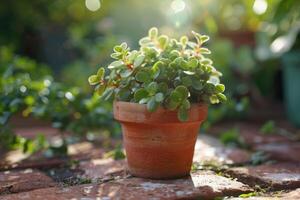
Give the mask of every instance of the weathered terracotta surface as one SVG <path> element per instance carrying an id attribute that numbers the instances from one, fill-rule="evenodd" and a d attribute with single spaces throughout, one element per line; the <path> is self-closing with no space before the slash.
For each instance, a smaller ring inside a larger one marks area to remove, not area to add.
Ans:
<path id="1" fill-rule="evenodd" d="M 20 192 L 37 189 L 39 188 L 52 187 L 56 185 L 56 184 L 51 178 L 39 171 L 38 170 L 26 169 L 27 170 L 15 171 L 4 171 L 0 172 L 0 194 L 15 193 Z M 1 195 L 0 198 L 1 200 Z"/>
<path id="2" fill-rule="evenodd" d="M 153 180 L 137 178 L 129 178 L 116 180 L 99 184 L 89 184 L 63 188 L 52 188 L 42 189 L 16 194 L 14 194 L 0 197 L 4 200 L 29 199 L 45 199 L 49 200 L 60 199 L 96 199 L 97 197 L 100 199 L 120 199 L 133 200 L 140 199 L 138 200 L 159 199 L 195 199 L 199 198 L 208 199 L 212 199 L 219 196 L 234 196 L 252 191 L 252 189 L 242 183 L 217 175 L 210 171 L 200 171 L 196 173 L 192 173 L 191 177 L 183 178 L 185 179 L 167 180 Z"/>
<path id="3" fill-rule="evenodd" d="M 240 167 L 230 168 L 225 172 L 242 182 L 247 184 L 251 186 L 259 185 L 270 190 L 292 189 L 300 187 L 300 163 L 280 163 L 276 164 L 267 164 L 256 166 Z"/>
<path id="4" fill-rule="evenodd" d="M 176 111 L 170 111 L 160 108 L 156 111 L 152 113 L 148 112 L 146 106 L 138 104 L 125 102 L 114 102 L 114 116 L 122 125 L 123 137 L 128 163 L 129 170 L 131 174 L 141 177 L 158 179 L 182 177 L 188 175 L 191 167 L 195 143 L 201 122 L 206 118 L 207 112 L 207 106 L 198 104 L 192 105 L 189 114 L 189 120 L 183 123 L 178 120 Z"/>

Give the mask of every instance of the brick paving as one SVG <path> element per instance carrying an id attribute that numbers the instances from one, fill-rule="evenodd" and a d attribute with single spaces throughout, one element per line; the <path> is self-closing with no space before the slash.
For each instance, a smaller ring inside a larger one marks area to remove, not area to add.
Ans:
<path id="1" fill-rule="evenodd" d="M 195 148 L 194 159 L 197 167 L 192 171 L 190 177 L 173 180 L 152 180 L 132 177 L 126 169 L 126 160 L 114 160 L 110 158 L 103 158 L 105 150 L 98 146 L 88 142 L 77 143 L 69 147 L 70 157 L 46 159 L 39 154 L 27 157 L 18 152 L 8 152 L 0 162 L 0 199 L 6 200 L 27 199 L 80 199 L 84 200 L 91 199 L 182 199 L 213 199 L 217 197 L 226 197 L 226 199 L 242 199 L 241 197 L 249 194 L 249 199 L 300 199 L 300 142 L 280 135 L 262 135 L 259 131 L 259 126 L 252 123 L 234 123 L 214 126 L 211 135 L 200 134 Z M 247 145 L 247 149 L 225 146 L 215 137 L 223 131 L 233 126 L 239 126 L 240 134 Z M 255 166 L 252 162 L 252 154 L 261 150 L 267 157 Z M 6 160 L 8 155 L 12 158 L 9 164 Z M 70 165 L 73 160 L 77 160 L 76 164 Z"/>

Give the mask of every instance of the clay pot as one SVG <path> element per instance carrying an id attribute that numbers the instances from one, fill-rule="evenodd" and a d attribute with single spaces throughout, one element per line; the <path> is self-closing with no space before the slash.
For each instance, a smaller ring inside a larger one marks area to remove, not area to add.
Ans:
<path id="1" fill-rule="evenodd" d="M 207 117 L 207 106 L 204 104 L 196 104 L 192 105 L 189 114 L 189 120 L 185 122 L 180 122 L 177 117 L 177 112 L 164 109 L 160 107 L 158 110 L 152 113 L 147 110 L 146 105 L 126 102 L 114 102 L 114 117 L 121 123 L 122 127 L 123 137 L 126 153 L 129 171 L 132 175 L 145 178 L 160 179 L 178 178 L 189 175 L 192 163 L 195 143 L 201 122 Z"/>

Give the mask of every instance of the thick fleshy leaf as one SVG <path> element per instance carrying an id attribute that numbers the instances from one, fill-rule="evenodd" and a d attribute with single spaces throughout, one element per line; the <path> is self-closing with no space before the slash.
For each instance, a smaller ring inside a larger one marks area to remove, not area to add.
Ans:
<path id="1" fill-rule="evenodd" d="M 152 82 L 148 85 L 147 85 L 146 89 L 147 91 L 150 95 L 154 95 L 156 92 L 158 88 L 158 84 L 156 82 Z"/>
<path id="2" fill-rule="evenodd" d="M 187 36 L 183 36 L 180 38 L 180 42 L 181 42 L 183 46 L 186 46 L 188 42 L 188 37 Z"/>
<path id="3" fill-rule="evenodd" d="M 227 100 L 227 98 L 224 94 L 220 93 L 218 94 L 217 95 L 218 99 L 222 102 L 226 102 Z"/>
<path id="4" fill-rule="evenodd" d="M 181 93 L 175 90 L 173 90 L 170 95 L 170 101 L 173 102 L 180 103 L 181 102 L 183 98 Z"/>
<path id="5" fill-rule="evenodd" d="M 147 72 L 143 71 L 139 71 L 136 75 L 135 77 L 137 81 L 145 83 L 146 82 L 150 82 L 151 79 L 150 78 L 149 74 Z"/>
<path id="6" fill-rule="evenodd" d="M 99 83 L 101 79 L 99 79 L 101 78 L 96 75 L 91 75 L 88 79 L 89 84 L 91 85 L 95 85 Z"/>
<path id="7" fill-rule="evenodd" d="M 166 83 L 162 82 L 158 84 L 158 91 L 164 94 L 167 93 L 168 89 L 168 85 Z"/>
<path id="8" fill-rule="evenodd" d="M 103 79 L 105 74 L 105 70 L 102 66 L 97 72 L 97 76 L 101 79 Z"/>
<path id="9" fill-rule="evenodd" d="M 142 88 L 141 88 L 137 90 L 136 90 L 134 94 L 134 98 L 136 102 L 138 102 L 142 99 L 148 97 L 148 93 L 146 89 Z"/>
<path id="10" fill-rule="evenodd" d="M 155 27 L 153 27 L 149 30 L 148 35 L 150 39 L 155 39 L 158 35 L 158 29 Z"/>
<path id="11" fill-rule="evenodd" d="M 150 97 L 146 97 L 148 98 L 142 98 L 139 102 L 139 104 L 146 104 L 150 99 Z"/>
<path id="12" fill-rule="evenodd" d="M 201 35 L 200 39 L 202 44 L 208 41 L 209 40 L 209 36 L 205 35 Z"/>
<path id="13" fill-rule="evenodd" d="M 189 117 L 188 114 L 188 109 L 186 109 L 181 106 L 178 111 L 177 115 L 179 120 L 182 121 L 187 121 Z"/>
<path id="14" fill-rule="evenodd" d="M 220 102 L 217 96 L 215 95 L 211 95 L 213 96 L 209 96 L 211 97 L 209 98 L 211 103 L 214 104 L 216 104 Z"/>
<path id="15" fill-rule="evenodd" d="M 158 102 L 162 102 L 164 100 L 164 96 L 163 93 L 157 93 L 155 96 L 155 100 Z"/>
<path id="16" fill-rule="evenodd" d="M 142 47 L 142 45 L 145 45 L 151 42 L 151 39 L 149 37 L 145 37 L 139 40 L 139 43 Z"/>
<path id="17" fill-rule="evenodd" d="M 169 40 L 168 36 L 164 35 L 162 35 L 158 37 L 158 42 L 161 48 L 164 49 L 165 49 L 168 44 L 168 40 Z"/>
<path id="18" fill-rule="evenodd" d="M 189 100 L 187 99 L 186 99 L 182 102 L 181 107 L 185 109 L 189 109 L 191 105 L 190 104 Z"/>
<path id="19" fill-rule="evenodd" d="M 123 69 L 121 70 L 120 71 L 120 75 L 122 78 L 126 78 L 130 76 L 133 72 L 132 70 L 128 69 Z"/>
<path id="20" fill-rule="evenodd" d="M 219 93 L 223 93 L 225 90 L 225 86 L 222 84 L 217 84 L 219 85 L 215 85 L 217 86 L 215 87 L 217 92 Z"/>
<path id="21" fill-rule="evenodd" d="M 136 57 L 134 61 L 134 65 L 133 63 L 134 67 L 138 67 L 139 66 L 143 63 L 145 56 L 144 55 L 140 55 Z"/>
<path id="22" fill-rule="evenodd" d="M 184 76 L 186 77 L 182 77 L 181 80 L 182 84 L 186 86 L 187 87 L 191 86 L 192 84 L 192 79 L 188 76 Z"/>
<path id="23" fill-rule="evenodd" d="M 209 49 L 205 48 L 200 48 L 200 53 L 203 54 L 211 54 L 211 51 Z"/>
<path id="24" fill-rule="evenodd" d="M 175 90 L 177 92 L 181 95 L 181 99 L 186 99 L 188 97 L 189 93 L 188 89 L 184 86 L 182 84 L 181 86 L 177 86 Z"/>
<path id="25" fill-rule="evenodd" d="M 198 60 L 195 58 L 190 59 L 187 63 L 188 67 L 191 68 L 196 68 L 198 65 Z"/>
<path id="26" fill-rule="evenodd" d="M 117 68 L 124 65 L 125 64 L 121 61 L 115 61 L 111 63 L 108 67 L 108 69 L 112 69 Z"/>
<path id="27" fill-rule="evenodd" d="M 167 109 L 172 110 L 176 110 L 179 105 L 180 105 L 180 101 L 175 101 L 170 98 L 172 97 L 169 97 L 166 102 L 166 105 Z"/>
<path id="28" fill-rule="evenodd" d="M 147 109 L 149 112 L 153 112 L 158 108 L 159 104 L 155 99 L 155 97 L 152 97 L 147 103 Z"/>

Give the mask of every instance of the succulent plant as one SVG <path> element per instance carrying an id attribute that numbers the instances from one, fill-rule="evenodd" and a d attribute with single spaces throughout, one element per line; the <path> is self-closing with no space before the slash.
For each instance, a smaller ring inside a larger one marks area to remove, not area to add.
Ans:
<path id="1" fill-rule="evenodd" d="M 105 68 L 101 67 L 96 74 L 89 77 L 89 83 L 96 86 L 95 91 L 105 100 L 113 100 L 131 102 L 142 104 L 146 104 L 149 112 L 153 112 L 160 106 L 170 110 L 177 110 L 179 120 L 184 121 L 188 120 L 188 111 L 192 103 L 210 103 L 215 104 L 221 102 L 226 101 L 226 97 L 223 93 L 226 87 L 221 83 L 219 78 L 222 74 L 214 68 L 212 60 L 204 56 L 211 53 L 209 49 L 203 47 L 203 44 L 209 40 L 209 37 L 192 31 L 192 33 L 195 38 L 196 42 L 189 41 L 188 36 L 183 36 L 178 40 L 169 37 L 165 35 L 158 35 L 158 28 L 151 28 L 148 33 L 148 36 L 143 38 L 139 41 L 140 49 L 131 51 L 127 44 L 123 43 L 114 47 L 111 56 L 115 60 L 107 66 L 109 73 L 106 73 Z"/>

